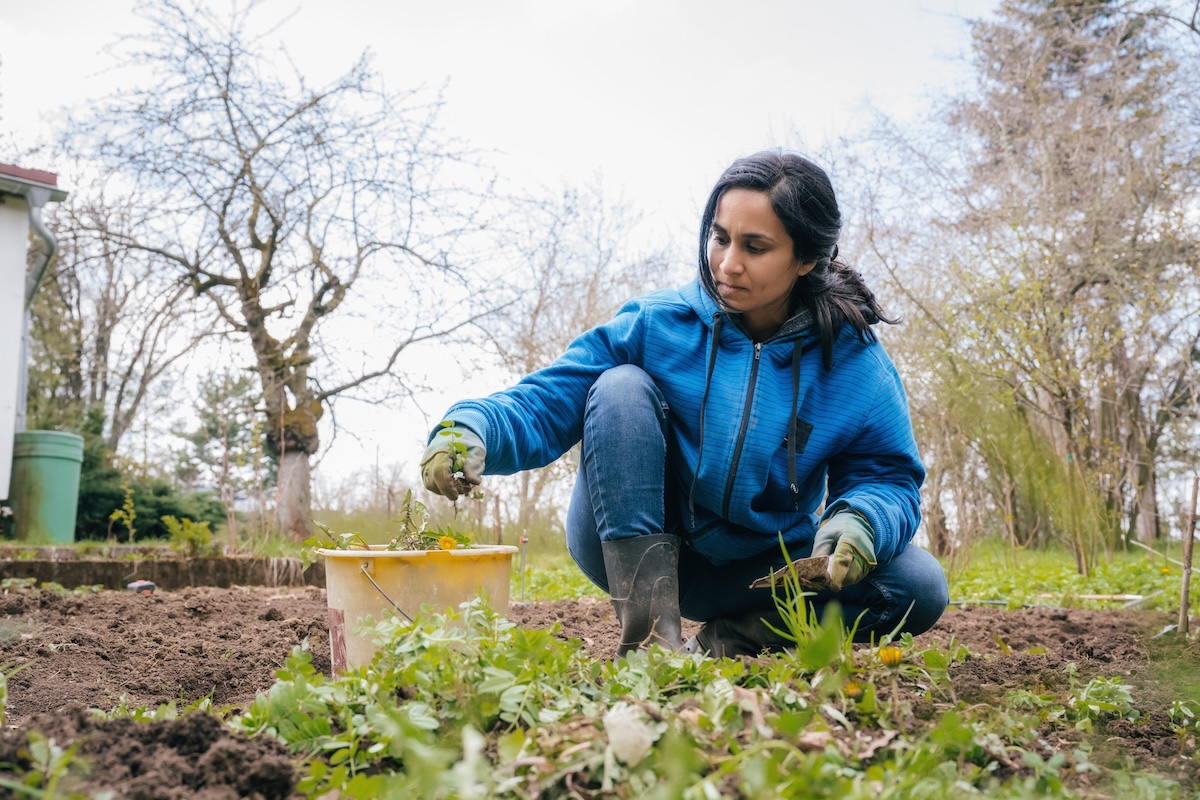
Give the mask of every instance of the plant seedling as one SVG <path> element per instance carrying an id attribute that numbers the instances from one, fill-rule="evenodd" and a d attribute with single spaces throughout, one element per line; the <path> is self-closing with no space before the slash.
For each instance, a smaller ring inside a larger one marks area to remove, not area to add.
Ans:
<path id="1" fill-rule="evenodd" d="M 1200 733 L 1200 720 L 1197 716 L 1196 709 L 1200 709 L 1200 702 L 1193 700 L 1175 700 L 1168 713 L 1171 729 L 1180 742 L 1180 756 L 1184 753 L 1190 739 Z"/>
<path id="2" fill-rule="evenodd" d="M 128 532 L 128 542 L 132 545 L 136 531 L 135 522 L 137 515 L 133 500 L 133 493 L 131 488 L 123 482 L 120 486 L 124 493 L 124 500 L 122 508 L 114 510 L 109 516 L 109 537 L 113 538 L 112 528 L 114 523 L 119 521 L 124 524 Z"/>
<path id="3" fill-rule="evenodd" d="M 451 420 L 444 420 L 440 423 L 443 429 L 438 435 L 446 437 L 452 476 L 455 482 L 455 486 L 460 494 L 472 494 L 474 486 L 466 481 L 464 473 L 468 454 L 468 448 L 461 440 L 462 434 L 452 429 L 455 423 Z"/>
<path id="4" fill-rule="evenodd" d="M 414 499 L 410 489 L 400 507 L 400 529 L 388 543 L 385 549 L 395 551 L 449 550 L 472 547 L 470 535 L 448 528 L 427 529 L 428 513 L 423 503 Z M 336 534 L 327 526 L 316 520 L 311 520 L 320 532 L 302 543 L 301 556 L 305 568 L 315 561 L 317 549 L 343 550 L 370 549 L 370 545 L 356 532 Z"/>
<path id="5" fill-rule="evenodd" d="M 387 550 L 427 550 L 436 549 L 449 550 L 471 546 L 470 537 L 466 534 L 448 528 L 431 530 L 427 529 L 429 514 L 424 504 L 414 499 L 409 489 L 400 507 L 401 522 L 399 532 L 390 540 Z"/>
<path id="6" fill-rule="evenodd" d="M 316 520 L 310 520 L 321 532 L 303 541 L 301 547 L 301 559 L 305 570 L 316 560 L 316 551 L 320 549 L 335 549 L 339 550 L 362 549 L 369 549 L 367 542 L 357 533 L 350 533 L 334 534 L 329 527 Z"/>
<path id="7" fill-rule="evenodd" d="M 469 449 L 466 444 L 461 441 L 462 434 L 452 429 L 455 424 L 453 420 L 443 420 L 440 424 L 443 430 L 437 435 L 447 437 L 447 449 L 450 459 L 451 477 L 460 496 L 468 496 L 475 500 L 483 499 L 483 493 L 473 484 L 465 479 L 465 470 Z M 457 517 L 457 498 L 452 503 Z"/>

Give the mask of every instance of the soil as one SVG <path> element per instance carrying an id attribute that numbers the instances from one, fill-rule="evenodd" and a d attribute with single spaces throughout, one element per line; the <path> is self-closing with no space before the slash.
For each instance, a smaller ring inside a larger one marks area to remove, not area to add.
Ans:
<path id="1" fill-rule="evenodd" d="M 270 686 L 292 647 L 308 639 L 317 669 L 330 671 L 325 592 L 317 587 L 274 589 L 237 587 L 228 589 L 207 588 L 142 595 L 109 591 L 78 596 L 43 591 L 0 594 L 0 664 L 11 676 L 8 681 L 8 729 L 0 733 L 0 764 L 29 765 L 27 732 L 38 731 L 63 747 L 78 741 L 77 756 L 92 762 L 85 784 L 70 789 L 91 795 L 109 790 L 119 797 L 157 798 L 289 797 L 297 780 L 284 750 L 272 741 L 245 739 L 206 715 L 188 715 L 169 721 L 138 724 L 125 719 L 103 720 L 85 709 L 111 709 L 123 700 L 130 707 L 176 701 L 180 706 L 209 695 L 215 707 L 244 708 Z M 1081 682 L 1096 676 L 1115 677 L 1132 686 L 1137 708 L 1158 710 L 1136 722 L 1108 721 L 1092 758 L 1098 763 L 1119 765 L 1131 759 L 1136 766 L 1193 786 L 1200 785 L 1200 765 L 1193 752 L 1184 757 L 1164 715 L 1172 700 L 1185 697 L 1179 680 L 1195 682 L 1200 670 L 1200 643 L 1151 636 L 1171 621 L 1161 614 L 1047 609 L 1003 610 L 988 608 L 950 608 L 938 625 L 918 642 L 965 645 L 977 656 L 951 666 L 952 687 L 958 701 L 987 704 L 1015 688 L 1064 692 L 1068 678 L 1063 668 L 1074 661 Z M 508 618 L 532 628 L 559 624 L 562 638 L 578 637 L 595 658 L 607 658 L 618 642 L 616 622 L 609 602 L 588 599 L 512 605 Z M 1080 734 L 1046 729 L 1046 745 L 1071 751 Z"/>

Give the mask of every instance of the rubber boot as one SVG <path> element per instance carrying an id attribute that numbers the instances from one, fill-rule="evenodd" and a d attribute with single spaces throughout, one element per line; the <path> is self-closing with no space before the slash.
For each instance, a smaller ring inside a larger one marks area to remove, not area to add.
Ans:
<path id="1" fill-rule="evenodd" d="M 771 627 L 784 632 L 788 631 L 778 611 L 774 608 L 744 612 L 716 618 L 705 623 L 699 632 L 685 643 L 686 652 L 705 652 L 714 657 L 758 656 L 765 651 L 776 652 L 795 647 L 795 642 L 773 631 Z"/>
<path id="2" fill-rule="evenodd" d="M 668 534 L 653 534 L 602 542 L 602 549 L 612 603 L 622 629 L 621 642 L 616 651 L 618 658 L 654 642 L 675 652 L 683 649 L 678 589 L 679 537 Z"/>

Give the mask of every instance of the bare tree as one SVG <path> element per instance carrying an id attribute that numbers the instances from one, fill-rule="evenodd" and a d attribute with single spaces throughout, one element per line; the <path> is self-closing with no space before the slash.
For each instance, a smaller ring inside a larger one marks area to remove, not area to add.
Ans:
<path id="1" fill-rule="evenodd" d="M 628 205 L 608 199 L 598 179 L 586 187 L 565 189 L 558 197 L 518 199 L 509 217 L 521 221 L 503 235 L 502 258 L 513 267 L 504 271 L 508 284 L 500 291 L 511 299 L 501 316 L 489 321 L 488 336 L 493 350 L 514 381 L 552 363 L 580 333 L 610 319 L 624 301 L 671 283 L 669 264 L 664 248 L 639 248 L 635 241 L 640 233 L 637 216 Z M 528 531 L 549 521 L 544 511 L 555 487 L 574 474 L 578 461 L 573 454 L 542 469 L 525 471 L 493 490 L 493 521 L 500 518 L 500 495 L 516 510 L 507 515 L 519 531 Z M 485 507 L 476 506 L 481 528 L 488 524 Z"/>
<path id="2" fill-rule="evenodd" d="M 987 393 L 987 402 L 958 405 L 959 410 L 982 415 L 963 431 L 987 461 L 993 501 L 1019 539 L 1069 530 L 1085 535 L 1067 509 L 1089 508 L 1087 529 L 1124 526 L 1130 534 L 1150 538 L 1159 531 L 1156 484 L 1162 437 L 1185 407 L 1200 331 L 1200 238 L 1192 212 L 1200 179 L 1200 152 L 1188 74 L 1162 39 L 1164 21 L 1115 3 L 1008 0 L 991 21 L 974 23 L 976 90 L 948 106 L 940 127 L 922 137 L 888 128 L 878 134 L 896 156 L 902 183 L 883 191 L 873 240 L 881 261 L 888 263 L 914 319 L 910 354 L 922 357 L 934 400 L 928 407 L 944 418 L 955 409 L 955 392 Z M 1056 475 L 1064 495 L 1053 503 L 1036 493 Z M 1048 464 L 1039 446 L 1012 425 L 1051 443 L 1057 464 Z M 1106 519 L 1091 522 L 1095 505 L 1080 493 L 1084 487 L 1107 506 Z"/>
<path id="3" fill-rule="evenodd" d="M 1155 18 L 1165 20 L 1196 36 L 1200 36 L 1200 0 L 1186 0 L 1182 2 L 1177 1 L 1161 6 L 1156 5 L 1147 8 L 1140 4 L 1129 4 L 1127 13 L 1138 14 L 1143 14 L 1148 18 Z"/>
<path id="4" fill-rule="evenodd" d="M 116 452 L 136 417 L 143 411 L 148 392 L 202 340 L 213 333 L 213 321 L 200 317 L 188 287 L 162 258 L 117 244 L 114 240 L 137 228 L 141 211 L 127 200 L 107 194 L 103 182 L 77 185 L 68 201 L 51 208 L 47 221 L 60 247 L 32 309 L 33 356 L 29 390 L 30 415 L 42 425 L 79 424 L 88 409 L 101 410 L 105 419 L 105 444 Z"/>
<path id="5" fill-rule="evenodd" d="M 282 74 L 265 55 L 268 34 L 252 34 L 258 3 L 234 9 L 226 20 L 199 1 L 170 1 L 142 6 L 151 33 L 132 42 L 131 62 L 152 72 L 153 83 L 107 98 L 73 133 L 90 141 L 96 160 L 125 177 L 149 214 L 136 231 L 109 236 L 116 245 L 153 254 L 172 264 L 197 296 L 205 298 L 230 332 L 250 346 L 265 401 L 267 447 L 279 463 L 278 521 L 283 532 L 305 537 L 310 505 L 310 459 L 320 448 L 319 422 L 335 398 L 352 396 L 377 402 L 394 401 L 411 391 L 400 369 L 402 353 L 415 343 L 453 334 L 486 313 L 487 298 L 475 300 L 467 311 L 462 234 L 480 229 L 480 196 L 456 187 L 484 178 L 460 147 L 441 136 L 436 125 L 440 98 L 387 90 L 366 56 L 330 85 L 312 88 L 299 74 Z"/>

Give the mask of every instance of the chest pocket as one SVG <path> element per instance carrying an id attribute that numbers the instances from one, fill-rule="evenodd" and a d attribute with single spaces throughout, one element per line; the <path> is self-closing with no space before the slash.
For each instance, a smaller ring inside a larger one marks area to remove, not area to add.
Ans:
<path id="1" fill-rule="evenodd" d="M 814 427 L 812 424 L 799 418 L 796 419 L 795 432 L 796 440 L 794 450 L 795 455 L 797 456 L 803 453 Z M 781 445 L 782 448 L 787 449 L 789 443 L 786 435 Z"/>
<path id="2" fill-rule="evenodd" d="M 799 418 L 795 419 L 795 449 L 789 448 L 789 439 L 785 436 L 773 457 L 771 473 L 768 485 L 763 493 L 751 501 L 751 508 L 756 511 L 780 512 L 797 510 L 799 497 L 799 477 L 797 473 L 798 463 L 801 455 L 805 450 L 814 428 L 813 424 Z"/>

